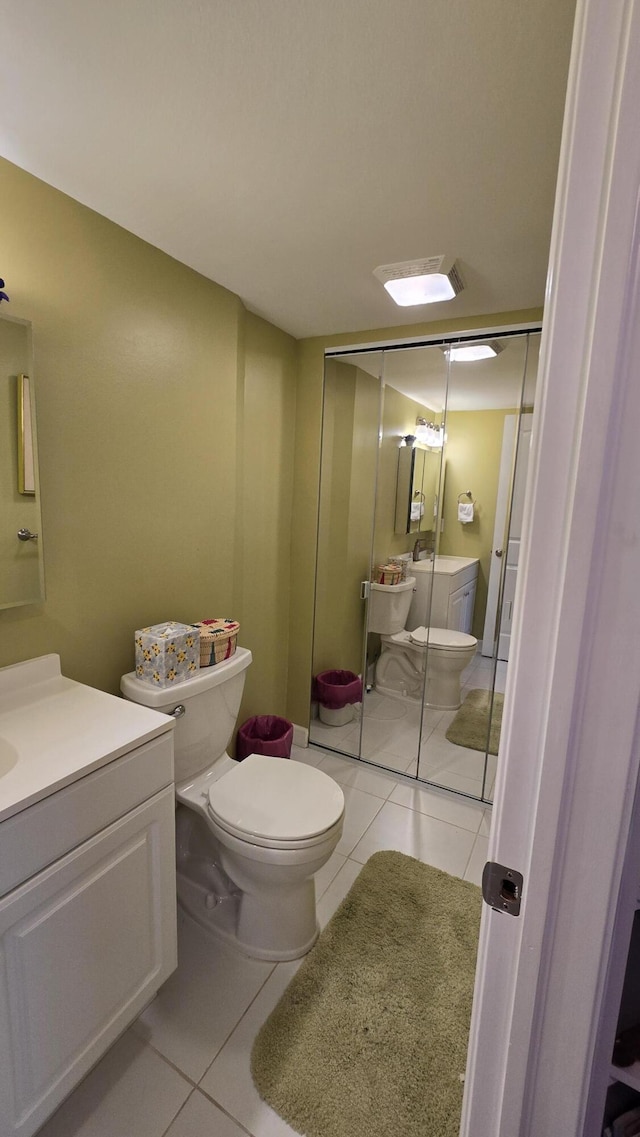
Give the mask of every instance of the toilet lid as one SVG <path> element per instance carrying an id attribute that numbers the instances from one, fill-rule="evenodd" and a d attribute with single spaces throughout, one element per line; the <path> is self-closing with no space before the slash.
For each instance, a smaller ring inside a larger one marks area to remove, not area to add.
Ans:
<path id="1" fill-rule="evenodd" d="M 344 811 L 344 798 L 341 788 L 332 778 L 313 767 L 287 759 L 250 755 L 212 785 L 209 791 L 209 812 L 223 827 L 240 835 L 275 841 L 302 841 L 321 835 L 338 822 Z"/>
<path id="2" fill-rule="evenodd" d="M 410 632 L 410 641 L 423 646 L 428 645 L 434 647 L 446 648 L 453 651 L 468 649 L 477 645 L 476 637 L 457 631 L 448 629 L 419 627 Z"/>

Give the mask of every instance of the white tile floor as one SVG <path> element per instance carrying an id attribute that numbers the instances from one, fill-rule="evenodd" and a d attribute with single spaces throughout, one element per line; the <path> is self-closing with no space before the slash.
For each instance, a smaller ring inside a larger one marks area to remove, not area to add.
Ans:
<path id="1" fill-rule="evenodd" d="M 420 722 L 420 705 L 382 694 L 374 690 L 366 694 L 362 712 L 362 757 L 381 767 L 419 776 L 421 782 L 427 782 L 479 798 L 485 797 L 490 802 L 493 797 L 497 761 L 495 756 L 488 755 L 485 781 L 485 757 L 482 752 L 455 745 L 447 740 L 446 733 L 456 713 L 425 708 Z M 342 727 L 327 726 L 317 719 L 312 720 L 310 733 L 313 744 L 356 755 L 360 746 L 360 717 Z M 493 660 L 478 654 L 462 675 L 461 696 L 463 701 L 470 689 L 490 689 L 493 677 Z M 507 663 L 497 662 L 495 690 L 504 694 Z"/>
<path id="2" fill-rule="evenodd" d="M 39 1132 L 39 1137 L 247 1137 L 295 1137 L 293 1130 L 258 1097 L 251 1080 L 249 1064 L 253 1039 L 298 967 L 300 962 L 273 964 L 249 960 L 207 939 L 192 922 L 179 918 L 179 966 L 153 1002 Z M 341 844 L 316 879 L 319 923 L 324 926 L 350 888 L 368 857 L 379 849 L 397 849 L 477 884 L 487 853 L 490 811 L 475 803 L 402 781 L 399 777 L 321 751 L 293 748 L 292 759 L 319 766 L 342 784 L 346 799 L 346 821 Z"/>

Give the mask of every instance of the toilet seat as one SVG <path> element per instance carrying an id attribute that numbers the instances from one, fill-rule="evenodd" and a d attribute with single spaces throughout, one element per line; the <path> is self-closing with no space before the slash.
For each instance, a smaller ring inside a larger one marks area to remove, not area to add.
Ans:
<path id="1" fill-rule="evenodd" d="M 478 644 L 476 638 L 468 634 L 448 629 L 419 627 L 410 632 L 409 637 L 412 643 L 422 646 L 445 649 L 449 651 L 466 651 Z"/>
<path id="2" fill-rule="evenodd" d="M 240 840 L 270 848 L 291 849 L 305 848 L 322 842 L 329 831 L 341 822 L 344 811 L 344 796 L 338 784 L 317 768 L 284 759 L 251 754 L 210 786 L 208 794 L 208 812 L 213 821 L 223 830 Z"/>

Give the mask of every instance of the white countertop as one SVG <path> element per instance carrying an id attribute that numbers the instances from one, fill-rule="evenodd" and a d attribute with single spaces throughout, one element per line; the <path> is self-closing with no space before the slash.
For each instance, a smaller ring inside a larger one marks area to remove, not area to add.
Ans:
<path id="1" fill-rule="evenodd" d="M 472 565 L 480 563 L 478 558 L 470 558 L 455 556 L 437 555 L 433 561 L 426 559 L 411 563 L 410 571 L 429 572 L 433 571 L 438 574 L 452 575 L 467 568 Z"/>
<path id="2" fill-rule="evenodd" d="M 59 655 L 49 655 L 0 669 L 0 821 L 5 819 L 157 736 L 173 728 L 173 721 L 157 712 L 66 678 L 61 673 Z"/>

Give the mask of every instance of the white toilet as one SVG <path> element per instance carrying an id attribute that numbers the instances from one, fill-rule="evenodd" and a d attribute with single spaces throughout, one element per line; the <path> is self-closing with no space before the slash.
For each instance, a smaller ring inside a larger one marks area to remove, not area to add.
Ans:
<path id="1" fill-rule="evenodd" d="M 281 758 L 251 755 L 240 763 L 231 759 L 225 751 L 235 727 L 251 652 L 239 647 L 231 658 L 169 688 L 154 688 L 142 682 L 132 673 L 122 677 L 121 690 L 127 698 L 175 717 L 175 775 L 178 806 L 176 820 L 178 899 L 184 909 L 207 931 L 230 942 L 247 955 L 266 960 L 292 960 L 307 953 L 320 934 L 316 918 L 314 874 L 326 863 L 341 838 L 344 815 L 344 797 L 339 784 L 316 768 Z"/>
<path id="2" fill-rule="evenodd" d="M 393 586 L 383 586 L 372 583 L 368 627 L 368 632 L 379 632 L 381 636 L 381 653 L 376 664 L 375 688 L 382 693 L 417 701 L 424 699 L 425 705 L 436 709 L 451 710 L 460 707 L 460 675 L 473 659 L 477 648 L 477 638 L 455 630 L 431 627 L 419 627 L 411 631 L 404 629 L 413 596 L 415 580 L 409 577 L 405 584 Z"/>

